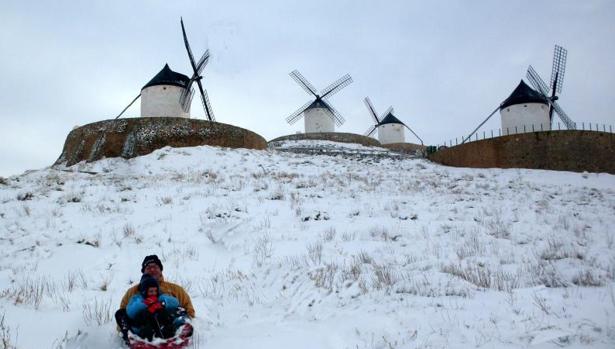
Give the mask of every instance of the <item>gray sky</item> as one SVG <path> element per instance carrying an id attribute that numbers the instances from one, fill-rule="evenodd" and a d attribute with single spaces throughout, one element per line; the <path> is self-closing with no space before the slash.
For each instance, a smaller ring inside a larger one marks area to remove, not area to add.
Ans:
<path id="1" fill-rule="evenodd" d="M 194 54 L 199 57 L 207 47 L 213 55 L 204 72 L 204 82 L 218 121 L 250 129 L 268 140 L 303 129 L 302 121 L 290 126 L 283 120 L 310 98 L 287 74 L 296 68 L 320 90 L 347 72 L 355 82 L 330 99 L 347 121 L 338 131 L 362 134 L 372 123 L 362 99 L 369 95 L 379 113 L 393 104 L 397 117 L 413 128 L 430 145 L 468 133 L 513 91 L 531 63 L 545 80 L 549 80 L 554 43 L 568 48 L 568 62 L 560 104 L 574 121 L 615 124 L 612 95 L 615 88 L 615 1 L 293 1 L 20 1 L 4 0 L 0 6 L 0 177 L 51 165 L 60 154 L 66 136 L 72 127 L 114 117 L 139 93 L 141 87 L 168 62 L 173 70 L 189 75 L 190 67 L 182 42 L 179 18 L 183 15 Z M 194 96 L 192 117 L 204 118 L 198 96 Z M 499 117 L 494 116 L 482 129 L 498 129 Z M 139 115 L 139 102 L 127 111 L 127 117 Z M 407 141 L 416 142 L 408 132 Z"/>

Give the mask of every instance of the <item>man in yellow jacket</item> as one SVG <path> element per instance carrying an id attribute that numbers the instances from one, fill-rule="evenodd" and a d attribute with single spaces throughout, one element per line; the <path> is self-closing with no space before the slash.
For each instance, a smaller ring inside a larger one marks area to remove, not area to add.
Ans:
<path id="1" fill-rule="evenodd" d="M 150 255 L 145 257 L 142 263 L 141 270 L 141 274 L 148 274 L 158 281 L 160 292 L 175 297 L 179 301 L 180 307 L 184 309 L 186 314 L 191 318 L 195 318 L 195 312 L 190 297 L 182 287 L 176 284 L 164 280 L 162 273 L 163 266 L 157 255 Z M 120 308 L 115 314 L 116 321 L 125 341 L 127 341 L 127 333 L 130 326 L 130 320 L 127 315 L 126 311 L 126 307 L 131 297 L 139 293 L 139 283 L 128 289 L 122 299 L 120 304 Z"/>

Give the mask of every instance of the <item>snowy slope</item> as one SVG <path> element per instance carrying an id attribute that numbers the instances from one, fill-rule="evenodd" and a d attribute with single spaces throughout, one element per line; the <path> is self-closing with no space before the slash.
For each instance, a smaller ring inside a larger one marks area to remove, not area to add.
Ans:
<path id="1" fill-rule="evenodd" d="M 109 159 L 64 169 L 44 169 L 5 179 L 0 186 L 0 339 L 17 348 L 122 348 L 111 317 L 125 290 L 139 278 L 140 263 L 145 255 L 156 253 L 163 259 L 165 278 L 187 287 L 197 312 L 194 348 L 504 348 L 615 347 L 615 176 L 551 171 L 447 168 L 419 159 L 400 157 L 377 148 L 321 142 L 281 144 L 279 150 L 257 151 L 202 147 L 159 150 L 149 155 L 129 160 Z M 320 148 L 319 152 L 305 153 L 310 146 Z"/>

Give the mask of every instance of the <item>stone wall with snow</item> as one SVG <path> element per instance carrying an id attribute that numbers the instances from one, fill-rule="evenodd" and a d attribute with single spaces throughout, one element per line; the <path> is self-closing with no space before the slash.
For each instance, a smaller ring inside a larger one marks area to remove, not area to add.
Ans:
<path id="1" fill-rule="evenodd" d="M 605 132 L 589 131 L 567 130 L 565 131 L 537 132 L 512 135 L 477 141 L 439 150 L 430 156 L 431 160 L 444 165 L 460 167 L 493 168 L 523 168 L 574 171 L 603 172 L 615 174 L 615 134 Z"/>
<path id="2" fill-rule="evenodd" d="M 318 132 L 316 133 L 303 133 L 284 136 L 273 139 L 269 143 L 291 140 L 324 140 L 337 142 L 344 143 L 353 143 L 360 144 L 366 146 L 381 146 L 380 142 L 373 138 L 351 133 L 329 132 Z"/>
<path id="3" fill-rule="evenodd" d="M 65 164 L 69 166 L 82 161 L 95 161 L 103 158 L 116 157 L 131 158 L 147 154 L 166 146 L 177 147 L 189 147 L 207 145 L 234 148 L 259 149 L 265 149 L 268 145 L 263 137 L 255 133 L 245 129 L 222 123 L 177 117 L 173 118 L 155 118 L 136 118 L 102 121 L 82 126 L 72 130 L 68 135 L 62 152 L 55 164 Z"/>

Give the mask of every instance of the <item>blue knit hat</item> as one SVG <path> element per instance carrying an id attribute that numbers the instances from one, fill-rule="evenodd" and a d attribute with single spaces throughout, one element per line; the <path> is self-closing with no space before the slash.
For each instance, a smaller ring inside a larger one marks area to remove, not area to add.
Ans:
<path id="1" fill-rule="evenodd" d="M 158 293 L 160 292 L 159 285 L 158 281 L 155 278 L 148 274 L 143 274 L 140 281 L 139 286 L 139 291 L 143 297 L 147 297 L 147 290 L 152 287 L 156 287 L 158 291 Z"/>

